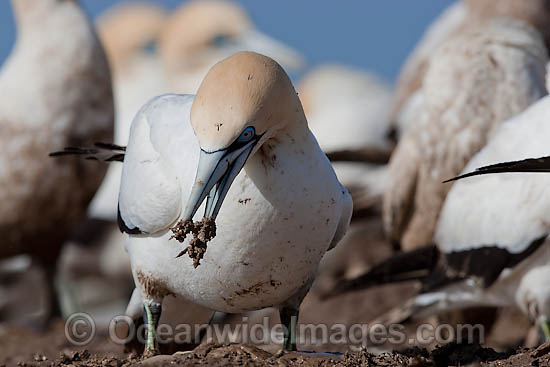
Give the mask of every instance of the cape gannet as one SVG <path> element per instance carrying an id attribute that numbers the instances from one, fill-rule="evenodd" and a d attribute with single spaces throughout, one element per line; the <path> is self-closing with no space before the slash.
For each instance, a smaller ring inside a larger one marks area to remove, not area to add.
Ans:
<path id="1" fill-rule="evenodd" d="M 547 218 L 550 211 L 550 176 L 534 172 L 550 172 L 550 157 L 544 156 L 550 153 L 546 137 L 550 137 L 550 96 L 546 96 L 521 113 L 501 125 L 487 144 L 468 164 L 459 178 L 505 172 L 523 172 L 523 174 L 497 174 L 460 180 L 453 185 L 444 203 L 434 237 L 435 245 L 400 254 L 377 266 L 367 273 L 353 280 L 344 281 L 335 288 L 336 292 L 359 289 L 377 284 L 412 279 L 421 279 L 423 284 L 422 293 L 401 308 L 388 314 L 386 321 L 399 322 L 408 317 L 418 318 L 434 313 L 455 309 L 481 305 L 492 306 L 516 305 L 532 320 L 541 325 L 549 339 L 548 326 L 550 319 L 550 288 L 547 283 L 550 270 L 550 242 L 544 240 L 550 233 L 550 222 Z M 472 172 L 473 168 L 485 166 Z M 543 157 L 535 159 L 528 157 Z"/>
<path id="2" fill-rule="evenodd" d="M 12 52 L 0 71 L 0 90 L 3 96 L 0 102 L 0 197 L 0 231 L 2 238 L 0 258 L 26 253 L 44 265 L 51 287 L 59 251 L 72 226 L 83 217 L 88 203 L 102 180 L 105 169 L 92 162 L 79 162 L 72 160 L 50 160 L 47 153 L 65 146 L 78 146 L 88 139 L 111 139 L 114 117 L 110 72 L 103 50 L 86 16 L 76 1 L 48 0 L 35 1 L 23 0 L 11 0 L 17 26 L 17 39 Z M 59 312 L 55 297 L 50 294 L 49 315 Z"/>
<path id="3" fill-rule="evenodd" d="M 173 294 L 210 309 L 235 313 L 275 306 L 279 308 L 282 322 L 286 329 L 283 350 L 296 350 L 295 331 L 300 303 L 312 284 L 318 264 L 325 252 L 335 246 L 345 233 L 350 221 L 352 209 L 351 197 L 338 180 L 329 162 L 310 131 L 299 99 L 287 75 L 281 67 L 270 58 L 251 52 L 241 52 L 218 63 L 208 72 L 196 95 L 165 95 L 153 99 L 139 111 L 132 124 L 129 143 L 124 154 L 123 171 L 119 199 L 119 225 L 128 235 L 126 248 L 130 256 L 137 290 L 128 307 L 128 314 L 138 317 L 143 307 L 148 331 L 147 352 L 155 351 L 154 325 L 158 322 L 163 297 Z M 199 207 L 205 207 L 203 216 L 216 218 L 217 234 L 209 243 L 204 257 L 195 269 L 189 256 L 175 258 L 185 247 L 172 238 L 171 227 L 179 220 L 200 219 Z"/>
<path id="4" fill-rule="evenodd" d="M 459 174 L 471 157 L 484 146 L 496 126 L 516 114 L 547 93 L 544 85 L 545 67 L 548 57 L 546 47 L 538 32 L 526 24 L 509 18 L 497 18 L 490 22 L 463 33 L 442 45 L 432 57 L 423 82 L 422 93 L 423 103 L 410 128 L 407 128 L 391 158 L 388 183 L 383 202 L 383 216 L 385 229 L 391 241 L 405 249 L 411 249 L 431 242 L 441 207 L 450 186 L 439 185 L 445 179 Z"/>

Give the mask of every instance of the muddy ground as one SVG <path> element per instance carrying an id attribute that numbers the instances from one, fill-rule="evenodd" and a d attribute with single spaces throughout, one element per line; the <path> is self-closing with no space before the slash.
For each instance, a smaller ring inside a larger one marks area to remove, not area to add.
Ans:
<path id="1" fill-rule="evenodd" d="M 366 350 L 340 342 L 318 345 L 306 340 L 299 343 L 299 349 L 313 351 L 317 353 L 291 353 L 278 358 L 275 354 L 278 345 L 266 345 L 220 344 L 207 340 L 187 354 L 163 355 L 143 360 L 135 353 L 124 352 L 124 348 L 110 341 L 105 330 L 99 330 L 91 343 L 80 347 L 71 344 L 65 336 L 64 323 L 59 321 L 42 331 L 27 327 L 5 323 L 0 325 L 0 366 L 147 366 L 191 366 L 198 365 L 221 366 L 245 365 L 256 366 L 284 366 L 288 365 L 305 366 L 443 366 L 447 365 L 506 366 L 550 366 L 550 344 L 528 349 L 522 345 L 533 344 L 529 323 L 517 310 L 506 309 L 498 311 L 496 323 L 486 337 L 484 347 L 477 345 L 459 345 L 450 343 L 438 348 L 437 343 L 421 344 L 415 338 L 416 326 L 422 323 L 438 323 L 435 318 L 404 325 L 407 337 L 403 343 L 375 343 L 369 340 Z M 373 264 L 390 255 L 393 250 L 384 242 L 379 219 L 371 219 L 362 222 L 351 232 L 344 245 L 339 245 L 322 265 L 317 281 L 301 307 L 300 324 L 350 325 L 356 323 L 366 323 L 401 303 L 414 294 L 418 285 L 412 283 L 380 287 L 321 301 L 317 291 L 331 285 L 335 277 L 360 273 Z M 249 324 L 253 324 L 269 316 L 269 324 L 278 324 L 278 317 L 275 310 L 265 310 L 246 315 Z M 221 324 L 235 324 L 242 320 L 243 315 L 226 315 L 216 321 Z"/>

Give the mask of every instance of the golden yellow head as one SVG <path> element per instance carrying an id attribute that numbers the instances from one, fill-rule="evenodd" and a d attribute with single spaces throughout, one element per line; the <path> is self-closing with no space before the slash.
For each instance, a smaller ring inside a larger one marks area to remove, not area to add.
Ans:
<path id="1" fill-rule="evenodd" d="M 264 141 L 292 121 L 304 121 L 303 112 L 300 102 L 288 76 L 281 66 L 270 58 L 253 52 L 240 52 L 214 65 L 207 74 L 199 88 L 191 110 L 191 120 L 194 130 L 202 149 L 209 151 L 224 149 L 230 145 L 249 127 L 253 128 L 256 136 L 262 136 Z"/>

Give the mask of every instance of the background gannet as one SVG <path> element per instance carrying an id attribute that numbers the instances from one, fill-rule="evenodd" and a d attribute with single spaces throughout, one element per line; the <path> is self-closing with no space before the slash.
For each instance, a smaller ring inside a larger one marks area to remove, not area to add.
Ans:
<path id="1" fill-rule="evenodd" d="M 422 94 L 423 102 L 410 128 L 407 128 L 391 158 L 388 185 L 384 197 L 383 210 L 384 226 L 390 240 L 404 249 L 409 249 L 431 243 L 440 209 L 450 185 L 442 186 L 440 181 L 458 174 L 473 155 L 483 147 L 495 128 L 503 121 L 520 112 L 547 92 L 544 83 L 545 67 L 548 57 L 544 42 L 537 31 L 524 23 L 508 18 L 499 18 L 478 27 L 474 27 L 445 43 L 431 58 L 429 67 L 423 80 Z"/>
<path id="2" fill-rule="evenodd" d="M 129 304 L 128 313 L 138 317 L 143 305 L 150 316 L 145 321 L 151 326 L 157 319 L 164 296 L 174 294 L 205 307 L 226 312 L 241 312 L 273 306 L 279 307 L 283 324 L 292 332 L 285 338 L 284 349 L 295 349 L 294 333 L 299 305 L 311 285 L 319 262 L 326 251 L 335 246 L 344 234 L 350 221 L 352 205 L 350 196 L 338 181 L 329 163 L 310 131 L 299 100 L 284 70 L 271 59 L 251 52 L 241 52 L 215 65 L 206 76 L 196 96 L 166 95 L 154 99 L 144 106 L 134 119 L 124 160 L 119 203 L 120 228 L 130 233 L 126 243 L 138 292 Z M 204 258 L 195 270 L 189 257 L 174 258 L 184 247 L 171 238 L 170 228 L 178 219 L 201 218 L 194 213 L 210 191 L 205 214 L 216 217 L 217 235 L 209 244 Z M 148 351 L 153 349 L 153 335 L 149 334 Z"/>
<path id="3" fill-rule="evenodd" d="M 303 56 L 288 46 L 257 30 L 244 8 L 234 2 L 217 0 L 195 1 L 184 3 L 170 15 L 159 37 L 159 54 L 168 76 L 170 85 L 169 91 L 180 93 L 196 93 L 197 89 L 208 70 L 218 61 L 240 51 L 252 51 L 260 53 L 272 58 L 289 70 L 297 71 L 303 67 L 305 63 Z"/>
<path id="4" fill-rule="evenodd" d="M 445 41 L 460 32 L 467 20 L 469 11 L 465 3 L 459 0 L 452 4 L 439 15 L 436 19 L 425 31 L 422 37 L 404 62 L 397 79 L 390 111 L 391 134 L 397 139 L 406 127 L 408 122 L 421 102 L 421 93 L 416 93 L 422 86 L 422 80 L 429 64 L 429 60 L 435 50 Z"/>
<path id="5" fill-rule="evenodd" d="M 376 150 L 391 152 L 391 145 L 387 138 L 386 134 L 389 127 L 389 108 L 392 96 L 390 87 L 385 82 L 375 75 L 364 71 L 336 64 L 332 65 L 328 64 L 311 69 L 300 81 L 297 87 L 311 129 L 325 153 L 330 153 L 348 150 L 358 150 L 366 147 Z M 361 162 L 332 162 L 340 181 L 349 189 L 353 187 L 366 188 L 371 196 L 382 195 L 384 182 L 384 170 L 372 165 L 368 166 Z"/>
<path id="6" fill-rule="evenodd" d="M 550 321 L 550 292 L 547 275 L 550 271 L 550 243 L 545 240 L 550 232 L 550 223 L 547 219 L 550 208 L 550 176 L 536 173 L 497 174 L 460 180 L 453 185 L 444 203 L 434 237 L 435 246 L 424 247 L 408 253 L 400 254 L 374 267 L 371 271 L 352 280 L 345 281 L 336 287 L 336 292 L 359 289 L 377 284 L 412 279 L 421 279 L 423 284 L 422 293 L 401 308 L 388 312 L 386 321 L 399 322 L 409 317 L 420 318 L 430 314 L 455 309 L 482 305 L 499 306 L 516 305 L 534 322 L 544 325 Z M 546 96 L 521 113 L 499 126 L 488 143 L 466 166 L 461 177 L 474 176 L 500 172 L 550 172 L 550 158 L 546 157 L 550 152 L 547 143 L 550 132 L 550 96 Z M 473 172 L 476 167 L 486 166 Z"/>
<path id="7" fill-rule="evenodd" d="M 17 24 L 18 34 L 13 51 L 3 66 L 0 75 L 0 90 L 3 96 L 0 102 L 0 202 L 0 231 L 2 238 L 0 258 L 26 253 L 44 266 L 51 290 L 57 258 L 63 242 L 74 224 L 82 219 L 89 201 L 102 180 L 105 170 L 95 163 L 48 159 L 48 153 L 64 146 L 77 146 L 90 139 L 111 139 L 114 116 L 110 72 L 103 50 L 86 16 L 75 1 L 43 0 L 39 1 L 11 0 Z M 49 315 L 59 313 L 56 297 L 50 294 Z"/>
<path id="8" fill-rule="evenodd" d="M 446 41 L 478 24 L 482 24 L 495 17 L 511 17 L 526 22 L 538 30 L 546 41 L 546 45 L 550 47 L 550 28 L 547 21 L 550 14 L 550 5 L 547 0 L 534 0 L 530 1 L 516 0 L 463 0 L 456 2 L 447 8 L 427 29 L 421 39 L 407 58 L 403 65 L 396 84 L 393 102 L 391 108 L 390 120 L 393 128 L 392 133 L 400 135 L 406 127 L 422 104 L 422 82 L 434 51 Z"/>

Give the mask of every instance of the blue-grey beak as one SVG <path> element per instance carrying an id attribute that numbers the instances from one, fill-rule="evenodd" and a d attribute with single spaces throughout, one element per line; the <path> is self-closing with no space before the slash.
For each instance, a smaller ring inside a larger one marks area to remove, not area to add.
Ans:
<path id="1" fill-rule="evenodd" d="M 216 218 L 225 197 L 232 183 L 243 167 L 258 140 L 254 139 L 253 140 L 235 149 L 229 148 L 212 152 L 207 152 L 201 149 L 199 163 L 195 180 L 191 193 L 184 211 L 183 220 L 191 220 L 197 211 L 204 199 L 207 198 L 206 208 L 204 217 L 212 217 Z"/>

